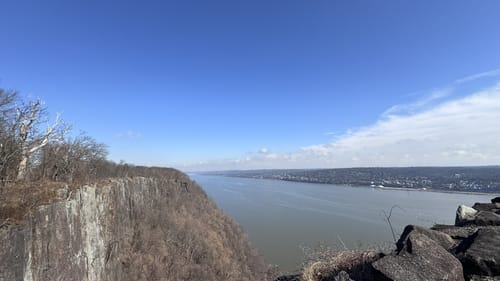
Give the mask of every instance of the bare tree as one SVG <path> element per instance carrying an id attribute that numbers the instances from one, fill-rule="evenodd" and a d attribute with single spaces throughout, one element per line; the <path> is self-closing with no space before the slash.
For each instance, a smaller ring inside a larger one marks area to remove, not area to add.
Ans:
<path id="1" fill-rule="evenodd" d="M 397 208 L 404 211 L 399 205 L 396 204 L 392 206 L 388 214 L 386 214 L 388 213 L 384 210 L 381 211 L 385 218 L 390 228 L 393 238 L 394 242 L 396 243 L 397 241 L 395 232 L 391 221 L 391 217 L 394 209 Z"/>
<path id="2" fill-rule="evenodd" d="M 21 180 L 25 179 L 28 168 L 28 163 L 30 156 L 45 146 L 50 142 L 62 141 L 65 134 L 69 131 L 69 127 L 64 125 L 59 118 L 59 114 L 57 114 L 53 123 L 46 128 L 45 132 L 39 134 L 39 126 L 44 120 L 47 114 L 42 102 L 43 101 L 38 100 L 32 101 L 21 107 L 17 108 L 17 124 L 19 124 L 18 137 L 17 141 L 21 152 L 18 167 L 17 180 Z"/>
<path id="3" fill-rule="evenodd" d="M 19 151 L 16 139 L 16 123 L 15 125 L 16 115 L 15 104 L 18 99 L 17 93 L 12 91 L 6 91 L 0 88 L 0 177 L 2 184 L 15 178 L 17 171 L 17 165 L 19 157 Z"/>
<path id="4" fill-rule="evenodd" d="M 82 134 L 74 138 L 68 138 L 59 143 L 51 143 L 45 146 L 41 151 L 41 159 L 39 167 L 41 177 L 56 181 L 63 181 L 72 182 L 75 180 L 84 180 L 93 179 L 98 177 L 98 169 L 103 167 L 106 162 L 107 150 L 105 145 L 96 141 L 91 137 L 85 134 Z"/>
<path id="5" fill-rule="evenodd" d="M 33 100 L 25 102 L 15 91 L 6 91 L 0 88 L 0 183 L 4 184 L 11 181 L 42 179 L 71 182 L 75 180 L 83 181 L 110 176 L 120 173 L 122 167 L 106 159 L 107 153 L 107 146 L 84 134 L 74 137 L 67 137 L 70 127 L 59 118 L 57 113 L 53 122 L 48 122 L 48 113 L 41 100 Z"/>

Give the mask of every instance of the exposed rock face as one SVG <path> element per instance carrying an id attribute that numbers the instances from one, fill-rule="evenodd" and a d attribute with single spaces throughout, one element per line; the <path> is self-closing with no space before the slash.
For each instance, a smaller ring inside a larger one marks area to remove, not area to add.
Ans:
<path id="1" fill-rule="evenodd" d="M 471 207 L 474 209 L 478 211 L 494 211 L 499 208 L 497 205 L 497 203 L 476 203 Z"/>
<path id="2" fill-rule="evenodd" d="M 23 280 L 24 262 L 24 252 L 19 249 L 24 249 L 24 228 L 20 226 L 5 226 L 5 228 L 0 230 L 0 280 Z M 11 245 L 6 248 L 7 243 Z"/>
<path id="3" fill-rule="evenodd" d="M 464 280 L 462 267 L 461 263 L 436 242 L 424 234 L 416 232 L 412 232 L 407 235 L 406 240 L 402 243 L 403 247 L 396 255 L 389 255 L 373 263 L 372 266 L 380 275 L 377 280 L 412 281 L 425 280 L 455 280 L 460 281 Z"/>
<path id="4" fill-rule="evenodd" d="M 489 211 L 479 211 L 474 220 L 474 223 L 479 226 L 500 226 L 500 215 Z"/>
<path id="5" fill-rule="evenodd" d="M 469 280 L 472 281 L 500 281 L 500 276 L 494 277 L 486 276 L 482 276 L 474 275 L 472 276 L 471 276 Z"/>
<path id="6" fill-rule="evenodd" d="M 475 234 L 461 244 L 458 255 L 464 265 L 465 273 L 471 275 L 496 276 L 500 275 L 500 227 L 491 227 L 487 228 L 479 229 L 476 234 Z"/>
<path id="7" fill-rule="evenodd" d="M 431 229 L 440 232 L 444 233 L 448 235 L 452 238 L 459 241 L 466 239 L 472 235 L 480 228 L 475 225 L 468 225 L 460 227 L 452 225 L 436 225 L 431 228 Z"/>
<path id="8" fill-rule="evenodd" d="M 473 222 L 478 211 L 470 207 L 464 205 L 460 205 L 457 210 L 456 214 L 455 225 L 457 226 L 461 226 Z"/>
<path id="9" fill-rule="evenodd" d="M 35 280 L 202 280 L 263 280 L 263 263 L 249 247 L 240 228 L 222 213 L 200 188 L 180 172 L 176 178 L 138 178 L 112 180 L 100 186 L 85 186 L 72 192 L 67 199 L 48 205 L 38 207 L 23 225 L 12 225 L 0 228 L 0 281 Z"/>
<path id="10" fill-rule="evenodd" d="M 414 233 L 419 233 L 424 235 L 431 239 L 445 249 L 448 250 L 452 249 L 456 244 L 456 243 L 448 234 L 419 226 L 413 225 L 409 225 L 405 227 L 405 228 L 400 238 L 397 243 L 397 250 L 400 251 L 405 247 L 405 243 L 410 240 L 408 240 L 408 235 L 411 233 L 416 234 Z"/>

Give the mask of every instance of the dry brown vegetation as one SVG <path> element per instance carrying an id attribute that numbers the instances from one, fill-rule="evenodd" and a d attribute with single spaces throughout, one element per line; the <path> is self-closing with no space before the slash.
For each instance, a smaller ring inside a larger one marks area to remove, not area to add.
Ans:
<path id="1" fill-rule="evenodd" d="M 95 184 L 112 178 L 133 177 L 137 176 L 162 178 L 167 179 L 178 179 L 179 181 L 188 182 L 189 178 L 183 174 L 176 170 L 167 168 L 136 166 L 128 164 L 117 164 L 110 161 L 103 161 L 99 163 L 99 169 L 93 174 L 77 177 L 70 183 L 61 179 L 58 181 L 43 179 L 6 182 L 0 186 L 0 225 L 7 223 L 18 223 L 22 221 L 25 215 L 35 208 L 41 205 L 45 205 L 58 200 L 63 199 L 59 193 L 61 189 L 69 190 L 77 188 L 85 184 Z"/>
<path id="2" fill-rule="evenodd" d="M 174 187 L 169 189 L 169 196 L 155 202 L 163 206 L 152 205 L 150 209 L 135 213 L 137 224 L 130 233 L 125 233 L 121 243 L 131 243 L 126 247 L 130 250 L 120 257 L 124 270 L 124 280 L 266 280 L 268 268 L 258 254 L 251 248 L 243 231 L 235 222 L 224 214 L 207 196 L 201 188 L 190 180 L 185 181 L 181 178 L 176 178 L 177 182 L 165 181 L 162 185 Z"/>
<path id="3" fill-rule="evenodd" d="M 339 278 L 339 274 L 342 275 L 344 271 L 354 280 L 372 280 L 373 278 L 371 263 L 381 257 L 381 249 L 378 247 L 371 249 L 358 249 L 350 250 L 344 249 L 340 250 L 335 248 L 325 246 L 321 246 L 315 249 L 305 249 L 308 260 L 304 266 L 300 280 L 303 281 L 316 281 L 343 280 Z"/>
<path id="4" fill-rule="evenodd" d="M 19 183 L 11 184 L 7 186 L 0 187 L 0 224 L 11 223 L 20 223 L 23 219 L 25 215 L 38 206 L 47 204 L 56 200 L 58 200 L 57 191 L 64 187 L 65 183 L 20 182 Z"/>

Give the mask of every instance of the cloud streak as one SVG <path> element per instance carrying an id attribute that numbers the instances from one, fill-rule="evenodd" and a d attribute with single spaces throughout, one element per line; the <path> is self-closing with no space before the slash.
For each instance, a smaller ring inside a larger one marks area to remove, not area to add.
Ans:
<path id="1" fill-rule="evenodd" d="M 500 164 L 500 85 L 494 87 L 457 100 L 445 102 L 429 110 L 409 116 L 394 116 L 380 120 L 373 125 L 343 136 L 333 143 L 310 146 L 301 150 L 303 154 L 310 155 L 336 166 L 401 166 L 424 165 L 477 165 Z"/>
<path id="2" fill-rule="evenodd" d="M 126 131 L 128 132 L 121 132 L 116 134 L 116 137 L 122 139 L 128 139 L 132 140 L 137 139 L 141 139 L 142 137 L 143 136 L 141 132 L 130 130 Z"/>
<path id="3" fill-rule="evenodd" d="M 295 152 L 278 154 L 266 152 L 235 159 L 230 159 L 208 162 L 201 166 L 188 166 L 187 169 L 196 170 L 256 169 L 265 168 L 306 168 L 388 166 L 442 166 L 473 165 L 500 165 L 500 84 L 498 80 L 493 86 L 472 92 L 459 98 L 449 99 L 458 88 L 463 84 L 483 78 L 500 76 L 500 69 L 462 78 L 441 89 L 434 90 L 424 98 L 409 105 L 393 106 L 381 115 L 380 119 L 371 125 L 350 131 L 338 136 L 330 143 L 313 145 L 299 149 Z"/>

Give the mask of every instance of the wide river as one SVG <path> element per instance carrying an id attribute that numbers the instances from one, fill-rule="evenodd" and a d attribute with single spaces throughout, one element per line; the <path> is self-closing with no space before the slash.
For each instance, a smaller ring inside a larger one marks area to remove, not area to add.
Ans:
<path id="1" fill-rule="evenodd" d="M 189 174 L 191 178 L 199 184 L 226 214 L 230 216 L 243 227 L 253 246 L 263 255 L 267 262 L 278 266 L 280 270 L 291 272 L 298 269 L 305 258 L 303 247 L 314 248 L 320 244 L 340 248 L 346 247 L 350 249 L 390 243 L 393 239 L 391 231 L 383 212 L 388 213 L 392 206 L 397 205 L 393 210 L 391 220 L 394 229 L 397 234 L 401 233 L 405 225 L 412 224 L 431 226 L 436 223 L 453 225 L 457 206 L 463 204 L 471 206 L 474 202 L 489 202 L 493 195 L 478 195 L 416 191 L 387 190 L 365 187 L 355 187 L 336 185 L 303 183 L 271 180 Z"/>

